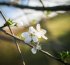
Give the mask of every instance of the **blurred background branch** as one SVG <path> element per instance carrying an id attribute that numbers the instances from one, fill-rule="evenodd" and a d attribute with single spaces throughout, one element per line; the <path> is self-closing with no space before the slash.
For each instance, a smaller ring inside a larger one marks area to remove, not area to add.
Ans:
<path id="1" fill-rule="evenodd" d="M 66 11 L 70 10 L 70 5 L 63 5 L 59 6 L 49 7 L 45 7 L 44 10 L 51 11 L 57 11 L 61 10 Z M 38 10 L 43 10 L 43 7 L 38 7 L 26 6 L 20 5 L 13 3 L 15 4 L 11 3 L 0 3 L 0 5 L 5 5 L 12 6 L 20 8 L 25 8 Z"/>

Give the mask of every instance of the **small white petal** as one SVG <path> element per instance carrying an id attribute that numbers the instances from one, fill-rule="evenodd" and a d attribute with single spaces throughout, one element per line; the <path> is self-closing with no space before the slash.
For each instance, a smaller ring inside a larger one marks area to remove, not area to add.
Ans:
<path id="1" fill-rule="evenodd" d="M 46 30 L 42 29 L 41 32 L 42 34 L 46 34 Z"/>
<path id="2" fill-rule="evenodd" d="M 37 54 L 36 53 L 37 50 L 34 46 L 31 50 L 33 54 Z"/>
<path id="3" fill-rule="evenodd" d="M 30 34 L 27 32 L 25 32 L 21 34 L 23 36 L 21 37 L 25 37 L 24 38 L 29 36 Z"/>
<path id="4" fill-rule="evenodd" d="M 39 38 L 41 38 L 41 33 L 40 32 L 36 32 L 36 34 L 35 35 Z"/>
<path id="5" fill-rule="evenodd" d="M 35 30 L 32 25 L 30 28 L 29 26 L 29 33 L 31 33 L 35 32 Z"/>
<path id="6" fill-rule="evenodd" d="M 43 38 L 47 40 L 48 38 L 46 36 L 42 35 Z"/>
<path id="7" fill-rule="evenodd" d="M 36 27 L 39 32 L 40 30 L 40 24 L 36 24 L 38 25 Z"/>
<path id="8" fill-rule="evenodd" d="M 33 41 L 35 42 L 39 41 L 38 40 L 36 36 L 32 36 Z"/>
<path id="9" fill-rule="evenodd" d="M 39 41 L 36 46 L 36 49 L 41 50 L 41 45 L 39 45 Z"/>
<path id="10" fill-rule="evenodd" d="M 29 36 L 25 39 L 25 43 L 29 43 L 31 40 L 31 36 Z"/>

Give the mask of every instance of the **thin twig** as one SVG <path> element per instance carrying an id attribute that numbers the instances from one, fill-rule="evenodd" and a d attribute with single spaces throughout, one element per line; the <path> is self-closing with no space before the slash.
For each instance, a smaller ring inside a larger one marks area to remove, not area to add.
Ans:
<path id="1" fill-rule="evenodd" d="M 43 10 L 45 10 L 45 7 L 42 1 L 43 0 L 39 0 L 41 3 L 43 7 Z"/>
<path id="2" fill-rule="evenodd" d="M 13 34 L 9 25 L 7 22 L 7 21 L 1 10 L 0 11 L 0 12 L 4 19 L 8 26 L 11 33 L 12 34 Z"/>
<path id="3" fill-rule="evenodd" d="M 57 58 L 53 56 L 47 52 L 42 50 L 38 50 L 43 53 L 56 60 L 66 65 L 70 65 L 70 63 L 65 62 L 61 59 Z M 20 41 L 21 41 L 27 45 L 33 48 L 33 45 L 29 44 L 30 43 L 25 43 L 24 40 L 20 39 L 17 37 L 7 32 L 1 28 L 0 29 L 1 31 L 10 36 Z"/>
<path id="4" fill-rule="evenodd" d="M 20 56 L 21 60 L 22 60 L 22 64 L 25 65 L 25 63 L 22 56 L 21 51 L 17 42 L 16 43 L 16 38 L 14 38 L 15 43 Z M 7 21 L 1 10 L 0 11 L 0 12 L 8 26 L 10 31 L 13 36 L 14 34 L 11 29 L 8 23 L 7 22 Z"/>
<path id="5" fill-rule="evenodd" d="M 43 0 L 39 0 L 41 3 L 43 7 L 43 13 L 45 16 L 45 12 L 44 14 L 45 10 L 45 7 L 42 1 Z"/>

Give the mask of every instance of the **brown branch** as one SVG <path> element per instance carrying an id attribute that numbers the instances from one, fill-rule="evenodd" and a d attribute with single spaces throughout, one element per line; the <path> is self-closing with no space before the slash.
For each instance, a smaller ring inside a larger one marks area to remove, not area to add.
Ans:
<path id="1" fill-rule="evenodd" d="M 61 10 L 66 11 L 70 10 L 70 5 L 63 5 L 59 6 L 49 7 L 45 7 L 44 10 L 51 11 L 57 11 Z M 0 5 L 5 5 L 12 6 L 20 8 L 25 8 L 38 10 L 42 10 L 43 12 L 43 7 L 34 7 L 21 5 L 11 3 L 7 3 L 3 2 L 5 3 L 0 3 Z"/>
<path id="2" fill-rule="evenodd" d="M 41 52 L 44 54 L 45 54 L 54 59 L 66 65 L 70 65 L 70 63 L 65 62 L 61 59 L 57 58 L 53 56 L 47 52 L 42 50 L 38 50 Z M 25 43 L 24 40 L 20 39 L 17 37 L 7 32 L 1 28 L 0 29 L 1 31 L 10 36 L 20 41 L 21 41 L 27 45 L 33 48 L 33 45 L 29 44 L 30 43 Z"/>
<path id="3" fill-rule="evenodd" d="M 21 60 L 22 60 L 22 64 L 25 65 L 25 63 L 22 56 L 21 51 L 17 42 L 16 41 L 15 37 L 14 39 L 15 43 L 20 56 Z M 0 11 L 0 12 L 8 26 L 10 31 L 13 36 L 14 34 L 9 25 L 7 22 L 7 21 L 1 10 Z"/>

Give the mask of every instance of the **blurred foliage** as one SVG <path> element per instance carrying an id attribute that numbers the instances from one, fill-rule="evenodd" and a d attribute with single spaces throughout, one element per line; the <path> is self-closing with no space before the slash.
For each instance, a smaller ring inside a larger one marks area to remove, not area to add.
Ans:
<path id="1" fill-rule="evenodd" d="M 29 24 L 34 25 L 36 20 L 31 20 L 33 21 Z"/>
<path id="2" fill-rule="evenodd" d="M 68 44 L 67 43 L 69 44 L 70 42 L 70 15 L 66 14 L 60 14 L 54 18 L 50 19 L 48 23 L 47 21 L 46 28 L 47 26 L 49 33 L 50 31 L 51 36 L 57 39 L 58 39 L 64 43 Z"/>
<path id="3" fill-rule="evenodd" d="M 51 14 L 51 11 L 47 11 L 46 16 L 49 17 L 48 15 Z"/>
<path id="4" fill-rule="evenodd" d="M 66 58 L 69 58 L 70 56 L 70 52 L 68 50 L 67 52 L 63 51 L 62 53 L 60 52 L 59 52 L 61 56 L 61 60 L 62 58 L 66 63 Z"/>
<path id="5" fill-rule="evenodd" d="M 50 34 L 56 38 L 62 35 L 65 35 L 68 31 L 69 33 L 70 27 L 70 16 L 69 15 L 65 15 L 61 14 L 57 16 L 56 17 L 49 20 L 51 22 L 48 22 L 46 26 L 48 27 L 48 30 L 52 33 Z"/>

